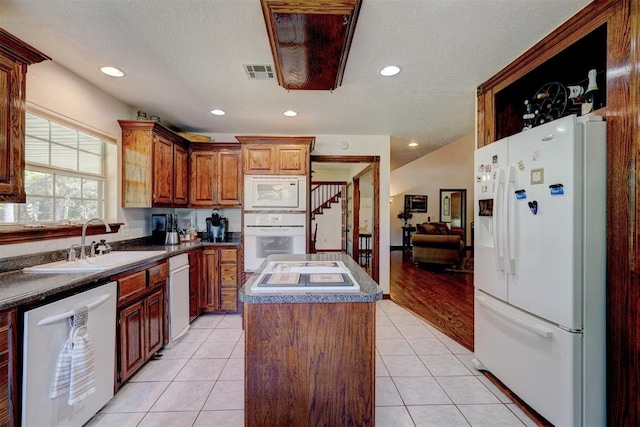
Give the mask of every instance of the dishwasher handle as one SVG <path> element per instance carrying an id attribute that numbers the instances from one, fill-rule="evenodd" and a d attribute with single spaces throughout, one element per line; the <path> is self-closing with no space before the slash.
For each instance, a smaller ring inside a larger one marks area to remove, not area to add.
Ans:
<path id="1" fill-rule="evenodd" d="M 74 315 L 74 311 L 68 311 L 57 315 L 51 316 L 41 320 L 37 324 L 38 326 L 42 326 L 54 323 L 58 321 L 66 319 Z M 86 305 L 89 311 L 97 307 L 106 301 L 111 297 L 111 294 L 105 294 L 96 300 Z"/>

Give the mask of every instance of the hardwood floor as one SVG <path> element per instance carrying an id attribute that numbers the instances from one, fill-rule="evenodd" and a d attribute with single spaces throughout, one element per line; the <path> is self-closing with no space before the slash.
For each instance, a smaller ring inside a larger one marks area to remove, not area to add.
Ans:
<path id="1" fill-rule="evenodd" d="M 448 272 L 439 269 L 422 266 L 417 268 L 409 255 L 403 255 L 403 251 L 391 251 L 390 280 L 390 296 L 393 301 L 412 311 L 433 324 L 446 334 L 470 350 L 474 350 L 473 274 L 466 273 Z"/>

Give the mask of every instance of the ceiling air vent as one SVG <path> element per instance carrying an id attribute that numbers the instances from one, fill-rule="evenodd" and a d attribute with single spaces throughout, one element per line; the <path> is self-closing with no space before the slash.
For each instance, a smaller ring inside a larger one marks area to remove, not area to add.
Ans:
<path id="1" fill-rule="evenodd" d="M 250 80 L 265 79 L 275 79 L 275 71 L 273 65 L 247 65 L 243 65 L 245 72 Z"/>

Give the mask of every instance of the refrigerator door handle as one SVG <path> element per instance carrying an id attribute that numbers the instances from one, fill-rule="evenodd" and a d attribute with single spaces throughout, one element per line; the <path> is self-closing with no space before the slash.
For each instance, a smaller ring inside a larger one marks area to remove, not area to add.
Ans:
<path id="1" fill-rule="evenodd" d="M 532 323 L 514 316 L 491 303 L 488 299 L 482 296 L 476 296 L 476 300 L 484 307 L 504 319 L 520 326 L 544 338 L 549 339 L 553 337 L 553 330 L 537 324 Z"/>
<path id="2" fill-rule="evenodd" d="M 497 187 L 494 194 L 494 208 L 492 220 L 493 231 L 493 242 L 495 250 L 494 252 L 496 264 L 496 269 L 499 271 L 504 271 L 504 239 L 503 235 L 504 231 L 503 207 L 504 201 L 504 188 L 505 184 L 504 173 L 504 168 L 499 168 L 497 172 Z"/>
<path id="3" fill-rule="evenodd" d="M 515 169 L 513 166 L 509 166 L 507 176 L 507 187 L 506 196 L 507 200 L 506 205 L 506 220 L 504 225 L 506 232 L 506 240 L 508 264 L 508 272 L 511 274 L 516 274 L 516 245 L 514 240 L 516 237 L 516 217 L 517 213 L 515 205 L 515 199 L 512 195 L 515 188 Z"/>

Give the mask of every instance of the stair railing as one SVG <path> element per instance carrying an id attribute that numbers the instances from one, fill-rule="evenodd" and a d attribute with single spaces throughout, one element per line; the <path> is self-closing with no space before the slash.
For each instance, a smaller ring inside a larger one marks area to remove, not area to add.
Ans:
<path id="1" fill-rule="evenodd" d="M 331 204 L 337 202 L 342 195 L 342 191 L 344 187 L 344 182 L 325 181 L 321 182 L 313 182 L 311 185 L 311 205 L 310 209 L 312 218 L 317 214 L 321 214 L 323 209 L 329 208 Z"/>

